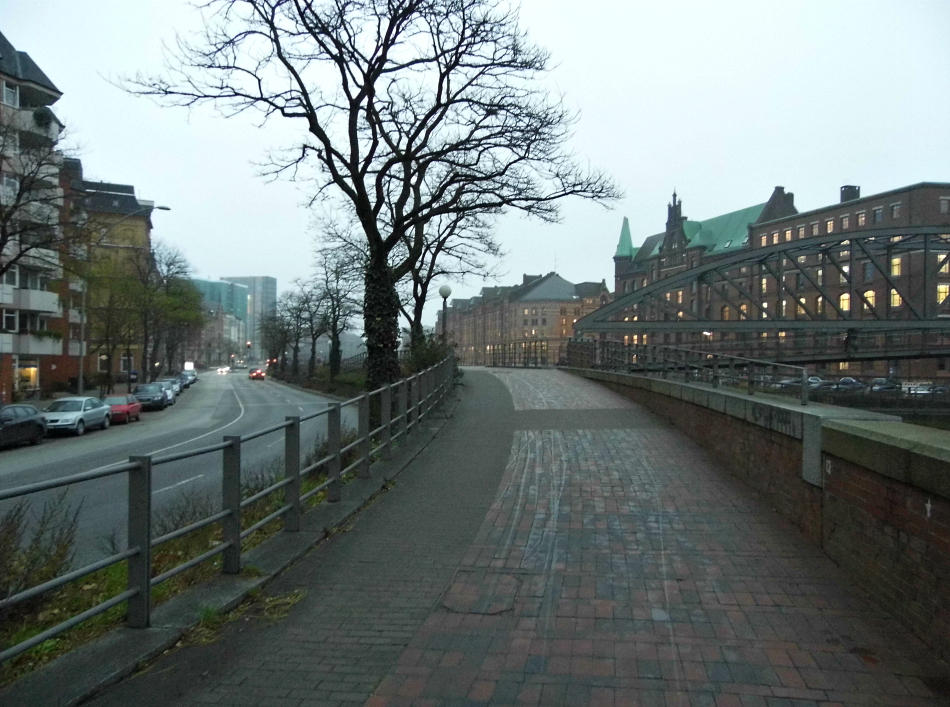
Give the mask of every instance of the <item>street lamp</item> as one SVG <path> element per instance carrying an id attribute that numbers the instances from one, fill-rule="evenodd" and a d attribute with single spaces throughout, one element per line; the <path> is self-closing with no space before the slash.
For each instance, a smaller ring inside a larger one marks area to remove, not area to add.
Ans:
<path id="1" fill-rule="evenodd" d="M 77 395 L 83 395 L 84 389 L 85 335 L 88 279 L 84 279 L 82 292 L 80 318 L 79 349 L 79 363 L 77 379 Z M 102 247 L 121 248 L 126 247 L 139 250 L 139 247 L 120 244 L 110 244 L 101 242 L 107 235 L 119 225 L 130 218 L 154 210 L 171 211 L 170 206 L 150 205 L 138 209 L 122 217 L 99 233 L 100 242 L 95 247 Z M 91 262 L 91 247 L 87 247 L 85 260 L 87 265 Z"/>
<path id="2" fill-rule="evenodd" d="M 445 345 L 447 341 L 447 300 L 452 291 L 450 286 L 444 285 L 439 288 L 439 295 L 443 298 L 442 319 L 442 344 Z"/>

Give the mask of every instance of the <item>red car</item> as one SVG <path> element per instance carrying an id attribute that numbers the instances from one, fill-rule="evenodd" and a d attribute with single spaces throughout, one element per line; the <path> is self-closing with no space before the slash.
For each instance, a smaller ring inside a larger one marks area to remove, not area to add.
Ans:
<path id="1" fill-rule="evenodd" d="M 115 395 L 104 398 L 104 402 L 111 407 L 111 420 L 114 422 L 130 422 L 133 420 L 140 420 L 141 416 L 142 405 L 134 395 L 128 394 L 122 395 Z"/>
<path id="2" fill-rule="evenodd" d="M 250 371 L 249 376 L 250 379 L 255 379 L 264 380 L 266 377 L 264 370 L 260 368 L 257 368 Z"/>

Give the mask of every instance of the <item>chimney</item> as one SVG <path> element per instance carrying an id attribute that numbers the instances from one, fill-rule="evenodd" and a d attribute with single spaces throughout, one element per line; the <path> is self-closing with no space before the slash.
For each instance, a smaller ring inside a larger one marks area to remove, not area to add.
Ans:
<path id="1" fill-rule="evenodd" d="M 840 187 L 840 202 L 843 203 L 850 201 L 855 200 L 860 198 L 860 187 L 853 185 L 845 185 Z"/>

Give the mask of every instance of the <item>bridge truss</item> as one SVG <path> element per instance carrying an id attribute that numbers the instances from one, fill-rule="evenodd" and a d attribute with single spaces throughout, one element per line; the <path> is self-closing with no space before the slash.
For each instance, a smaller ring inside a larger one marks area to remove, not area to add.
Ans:
<path id="1" fill-rule="evenodd" d="M 633 344 L 676 345 L 792 363 L 950 356 L 950 237 L 945 226 L 847 231 L 752 247 L 691 267 L 667 268 L 667 275 L 634 289 L 575 323 L 574 335 Z"/>

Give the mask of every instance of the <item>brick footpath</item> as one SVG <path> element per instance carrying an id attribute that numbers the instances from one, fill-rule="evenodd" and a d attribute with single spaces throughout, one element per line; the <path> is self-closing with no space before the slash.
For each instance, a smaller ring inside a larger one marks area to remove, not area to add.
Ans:
<path id="1" fill-rule="evenodd" d="M 530 704 L 783 705 L 850 704 L 929 705 L 948 704 L 948 666 L 928 659 L 924 647 L 873 606 L 832 563 L 739 482 L 722 472 L 699 447 L 642 409 L 588 381 L 554 371 L 468 371 L 455 419 L 388 492 L 358 516 L 352 527 L 321 546 L 269 587 L 270 603 L 264 600 L 224 628 L 217 642 L 181 647 L 100 697 L 99 704 Z M 304 597 L 279 618 L 267 611 L 300 590 Z"/>

